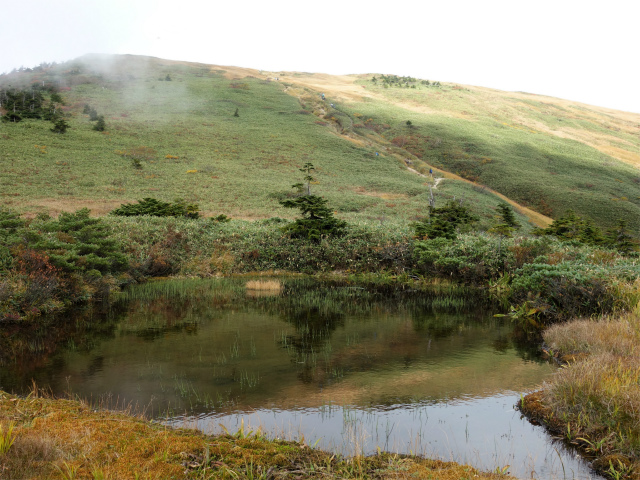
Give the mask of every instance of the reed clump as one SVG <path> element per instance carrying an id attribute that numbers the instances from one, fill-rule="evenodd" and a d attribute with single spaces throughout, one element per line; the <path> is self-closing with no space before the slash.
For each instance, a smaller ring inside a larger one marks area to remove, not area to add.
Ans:
<path id="1" fill-rule="evenodd" d="M 283 289 L 282 283 L 278 280 L 251 280 L 246 282 L 246 295 L 250 297 L 264 297 L 280 295 Z"/>
<path id="2" fill-rule="evenodd" d="M 251 280 L 246 282 L 246 286 L 247 290 L 273 291 L 278 291 L 278 292 L 282 290 L 282 283 L 278 280 Z"/>

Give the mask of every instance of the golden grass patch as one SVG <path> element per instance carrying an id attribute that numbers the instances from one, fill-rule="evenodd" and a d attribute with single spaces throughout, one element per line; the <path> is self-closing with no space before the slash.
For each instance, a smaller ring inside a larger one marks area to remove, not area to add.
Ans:
<path id="1" fill-rule="evenodd" d="M 245 286 L 247 290 L 246 292 L 247 296 L 255 297 L 274 296 L 279 295 L 282 291 L 283 287 L 282 283 L 278 280 L 251 280 L 246 282 Z"/>

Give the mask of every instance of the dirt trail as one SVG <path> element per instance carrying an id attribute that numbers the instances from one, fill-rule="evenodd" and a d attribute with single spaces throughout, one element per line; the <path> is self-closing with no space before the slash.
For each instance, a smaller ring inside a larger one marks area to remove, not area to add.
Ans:
<path id="1" fill-rule="evenodd" d="M 483 87 L 460 85 L 459 86 L 484 96 L 485 100 L 491 99 L 505 108 L 513 107 L 512 100 L 519 100 L 545 102 L 564 109 L 569 117 L 579 119 L 586 119 L 606 126 L 613 131 L 622 131 L 631 135 L 637 135 L 640 122 L 640 115 L 629 112 L 623 112 L 562 99 L 518 92 L 503 92 Z M 551 128 L 543 123 L 527 116 L 517 116 L 520 123 L 535 130 L 561 138 L 572 139 L 592 147 L 624 163 L 640 168 L 640 152 L 635 151 L 633 144 L 618 137 L 590 129 L 580 130 L 568 126 Z M 317 91 L 326 93 L 339 100 L 362 101 L 367 98 L 373 98 L 386 102 L 390 102 L 389 98 L 354 82 L 360 79 L 370 78 L 368 74 L 352 75 L 333 75 L 314 73 L 283 72 L 280 81 Z M 408 110 L 425 114 L 436 114 L 448 117 L 470 119 L 469 113 L 452 110 L 435 109 L 421 103 L 394 101 L 395 106 Z M 528 110 L 534 108 L 527 104 L 518 102 L 519 106 Z M 270 74 L 266 77 L 278 76 L 276 74 Z M 620 146 L 612 144 L 618 142 Z"/>
<path id="2" fill-rule="evenodd" d="M 544 228 L 550 225 L 554 221 L 550 218 L 521 205 L 502 194 L 482 185 L 470 181 L 451 173 L 447 172 L 441 171 L 442 177 L 435 177 L 432 187 L 434 191 L 444 178 L 448 178 L 458 180 L 484 189 L 500 198 L 512 206 L 521 214 L 525 216 L 534 224 L 538 227 Z M 407 170 L 422 177 L 429 178 L 431 176 L 423 174 L 416 170 L 407 166 Z"/>
<path id="3" fill-rule="evenodd" d="M 437 173 L 442 176 L 435 178 L 433 189 L 445 178 L 461 181 L 477 187 L 482 188 L 498 197 L 515 208 L 518 212 L 527 217 L 529 221 L 538 227 L 544 228 L 550 225 L 553 220 L 549 217 L 521 205 L 502 194 L 485 186 L 465 179 L 452 173 L 437 169 Z M 377 142 L 373 139 L 351 134 L 345 135 L 336 131 L 335 134 L 347 140 L 382 151 L 387 150 L 391 143 L 381 141 Z M 411 173 L 418 175 L 422 177 L 429 178 L 429 176 L 421 173 L 417 170 L 411 167 L 413 161 L 397 153 L 390 153 L 391 156 L 402 162 Z M 433 168 L 435 173 L 436 169 L 429 165 L 426 166 Z M 289 93 L 294 94 L 291 90 Z"/>
<path id="4" fill-rule="evenodd" d="M 225 76 L 232 78 L 250 76 L 294 85 L 301 88 L 285 88 L 286 92 L 291 95 L 300 98 L 305 88 L 324 93 L 341 100 L 356 101 L 361 101 L 366 98 L 378 98 L 387 102 L 388 99 L 368 89 L 364 86 L 355 84 L 356 80 L 370 77 L 366 74 L 356 75 L 332 75 L 317 73 L 280 72 L 269 72 L 237 67 L 223 66 L 225 67 L 213 67 L 225 70 Z M 521 205 L 502 194 L 487 187 L 465 179 L 449 172 L 438 170 L 440 177 L 435 178 L 433 188 L 435 189 L 444 178 L 454 179 L 485 189 L 511 205 L 534 224 L 539 227 L 545 228 L 552 223 L 552 219 Z M 365 146 L 374 147 L 381 151 L 387 149 L 388 145 L 357 135 L 346 135 L 336 131 L 335 134 L 346 140 Z M 437 113 L 442 115 L 459 116 L 458 112 L 435 111 L 423 105 L 398 104 L 394 103 L 398 106 L 423 113 Z M 425 177 L 429 177 L 410 167 L 411 163 L 399 155 L 391 154 L 402 161 L 410 172 Z M 530 97 L 526 93 L 521 96 Z"/>

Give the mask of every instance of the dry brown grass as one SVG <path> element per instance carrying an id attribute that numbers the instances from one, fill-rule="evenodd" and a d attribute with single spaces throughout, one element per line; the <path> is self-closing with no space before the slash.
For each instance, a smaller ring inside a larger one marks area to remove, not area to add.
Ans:
<path id="1" fill-rule="evenodd" d="M 254 297 L 277 296 L 282 292 L 283 284 L 278 280 L 251 280 L 247 281 L 245 286 L 247 290 L 246 292 L 247 296 Z"/>
<path id="2" fill-rule="evenodd" d="M 11 421 L 16 423 L 16 439 L 12 448 L 0 458 L 0 478 L 13 480 L 74 478 L 83 479 L 127 479 L 131 478 L 156 479 L 270 478 L 274 480 L 288 478 L 372 478 L 423 479 L 434 478 L 449 480 L 464 478 L 495 479 L 510 478 L 502 475 L 479 472 L 471 467 L 454 463 L 388 454 L 345 459 L 292 442 L 270 441 L 261 436 L 241 431 L 234 435 L 207 436 L 194 430 L 168 428 L 125 413 L 118 413 L 97 409 L 79 401 L 44 398 L 33 393 L 26 398 L 19 398 L 0 391 L 0 423 L 5 424 Z"/>
<path id="3" fill-rule="evenodd" d="M 631 314 L 617 318 L 608 317 L 597 321 L 585 319 L 577 320 L 569 323 L 552 325 L 544 334 L 545 341 L 553 351 L 558 352 L 562 355 L 580 353 L 594 354 L 605 353 L 626 356 L 632 356 L 636 355 L 640 346 L 640 324 L 637 316 Z"/>
<path id="4" fill-rule="evenodd" d="M 599 320 L 578 320 L 565 324 L 552 326 L 544 334 L 545 341 L 554 355 L 568 362 L 552 379 L 543 386 L 543 390 L 525 398 L 522 406 L 527 415 L 544 423 L 553 431 L 580 447 L 595 458 L 594 466 L 601 472 L 607 472 L 612 476 L 623 475 L 617 478 L 640 478 L 640 358 L 638 354 L 640 343 L 640 312 L 635 312 L 616 318 L 607 318 Z"/>

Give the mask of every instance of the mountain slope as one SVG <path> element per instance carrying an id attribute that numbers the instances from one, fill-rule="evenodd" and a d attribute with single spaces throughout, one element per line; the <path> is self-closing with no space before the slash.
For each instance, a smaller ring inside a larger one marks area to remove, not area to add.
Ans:
<path id="1" fill-rule="evenodd" d="M 341 217 L 351 221 L 374 221 L 402 225 L 425 214 L 429 199 L 430 167 L 436 176 L 446 178 L 433 193 L 440 204 L 448 199 L 464 197 L 488 226 L 495 222 L 496 191 L 538 212 L 529 216 L 537 226 L 550 222 L 544 215 L 560 215 L 568 207 L 606 227 L 625 217 L 636 229 L 640 226 L 640 115 L 627 114 L 539 96 L 454 85 L 435 86 L 413 79 L 402 86 L 372 82 L 373 75 L 339 76 L 285 72 L 264 72 L 131 56 L 87 56 L 64 64 L 0 77 L 0 90 L 52 85 L 62 95 L 70 127 L 65 134 L 53 133 L 47 121 L 26 119 L 18 123 L 0 123 L 1 194 L 4 203 L 30 213 L 59 211 L 88 206 L 97 214 L 105 213 L 122 203 L 150 196 L 170 201 L 178 197 L 198 203 L 208 214 L 250 218 L 292 215 L 278 203 L 303 176 L 298 170 L 306 161 L 316 165 L 314 192 L 325 196 Z M 96 132 L 84 110 L 85 103 L 106 117 L 106 132 Z M 419 176 L 407 167 L 428 175 Z"/>

